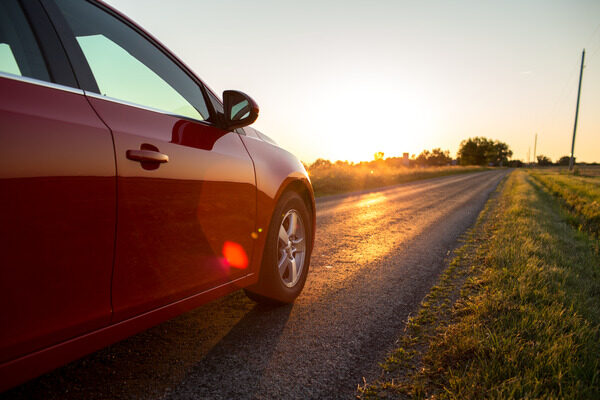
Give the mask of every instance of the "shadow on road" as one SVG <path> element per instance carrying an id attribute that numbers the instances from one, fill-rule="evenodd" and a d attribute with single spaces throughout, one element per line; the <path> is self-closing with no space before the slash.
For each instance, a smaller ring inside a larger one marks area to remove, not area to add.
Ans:
<path id="1" fill-rule="evenodd" d="M 260 379 L 262 369 L 266 366 L 252 361 L 253 355 L 260 350 L 261 360 L 268 362 L 268 353 L 275 347 L 292 309 L 292 305 L 275 308 L 255 304 L 240 291 L 189 312 L 89 355 L 4 393 L 0 394 L 0 399 L 68 399 L 163 398 L 173 391 L 185 390 L 190 384 L 196 386 L 204 383 L 208 387 L 219 382 L 196 382 L 206 376 L 202 371 L 226 368 L 230 365 L 237 370 L 246 365 L 247 373 L 256 374 L 256 379 Z M 255 348 L 249 337 L 266 336 L 270 340 L 262 340 L 260 349 Z"/>
<path id="2" fill-rule="evenodd" d="M 204 356 L 196 362 L 194 366 L 188 370 L 187 376 L 168 398 L 175 398 L 187 394 L 193 397 L 206 395 L 211 398 L 251 398 L 253 394 L 252 389 L 258 390 L 261 377 L 269 365 L 270 360 L 291 313 L 293 305 L 275 307 L 256 305 Z M 231 375 L 232 370 L 246 381 L 249 377 L 257 383 L 249 387 L 242 388 L 235 384 L 236 376 L 232 376 L 233 380 L 226 383 L 222 382 L 222 377 Z M 229 386 L 229 394 L 223 391 Z"/>

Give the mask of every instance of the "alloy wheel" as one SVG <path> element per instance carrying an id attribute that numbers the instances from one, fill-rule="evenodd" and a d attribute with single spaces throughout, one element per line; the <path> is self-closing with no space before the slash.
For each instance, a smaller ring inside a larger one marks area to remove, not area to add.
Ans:
<path id="1" fill-rule="evenodd" d="M 303 272 L 305 256 L 305 246 L 306 234 L 305 227 L 299 212 L 291 208 L 284 216 L 279 229 L 278 240 L 278 269 L 279 275 L 284 285 L 291 288 L 298 282 Z"/>

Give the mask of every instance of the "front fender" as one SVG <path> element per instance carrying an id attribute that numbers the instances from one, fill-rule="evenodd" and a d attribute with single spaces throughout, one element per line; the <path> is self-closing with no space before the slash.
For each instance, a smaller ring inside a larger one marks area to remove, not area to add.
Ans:
<path id="1" fill-rule="evenodd" d="M 257 236 L 251 262 L 251 271 L 255 273 L 257 281 L 268 231 L 276 204 L 283 193 L 288 190 L 295 190 L 306 199 L 312 218 L 312 247 L 314 243 L 316 219 L 314 192 L 307 173 L 303 165 L 294 155 L 279 147 L 256 138 L 245 136 L 240 136 L 254 162 L 257 191 L 257 209 L 256 230 Z"/>

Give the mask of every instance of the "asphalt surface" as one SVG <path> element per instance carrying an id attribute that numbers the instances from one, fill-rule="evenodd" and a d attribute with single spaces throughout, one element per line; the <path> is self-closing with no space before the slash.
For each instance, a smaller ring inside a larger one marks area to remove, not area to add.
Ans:
<path id="1" fill-rule="evenodd" d="M 255 304 L 241 292 L 234 293 L 83 358 L 3 394 L 0 398 L 54 399 L 316 399 L 354 398 L 358 383 L 378 377 L 378 363 L 393 346 L 408 316 L 415 311 L 447 263 L 462 234 L 473 224 L 489 195 L 508 171 L 501 170 L 431 179 L 368 192 L 323 198 L 317 202 L 317 234 L 308 279 L 303 292 L 293 305 L 277 308 L 269 308 Z"/>

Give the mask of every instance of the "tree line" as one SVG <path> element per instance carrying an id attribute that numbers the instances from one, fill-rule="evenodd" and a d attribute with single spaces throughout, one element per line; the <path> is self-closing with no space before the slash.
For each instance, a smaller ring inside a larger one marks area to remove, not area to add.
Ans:
<path id="1" fill-rule="evenodd" d="M 410 167 L 423 166 L 469 165 L 494 166 L 522 166 L 523 162 L 516 160 L 509 160 L 513 153 L 507 144 L 501 141 L 488 139 L 484 137 L 474 137 L 462 141 L 459 147 L 456 160 L 452 158 L 449 151 L 439 148 L 435 148 L 430 151 L 424 149 L 417 157 L 413 154 L 411 158 L 407 160 L 400 157 L 392 157 L 384 159 L 384 152 L 376 152 L 372 161 L 364 161 L 357 164 L 384 163 L 390 166 L 406 166 Z M 334 163 L 325 159 L 319 158 L 306 169 L 325 168 L 333 166 L 352 165 L 355 163 L 345 161 L 337 161 Z M 516 161 L 521 165 L 514 165 Z"/>
<path id="2" fill-rule="evenodd" d="M 560 157 L 554 164 L 550 158 L 544 155 L 540 155 L 536 157 L 537 159 L 537 164 L 540 166 L 550 166 L 554 165 L 561 166 L 569 166 L 570 156 L 564 156 Z M 575 157 L 574 159 L 574 164 L 575 162 Z"/>

